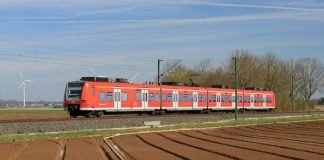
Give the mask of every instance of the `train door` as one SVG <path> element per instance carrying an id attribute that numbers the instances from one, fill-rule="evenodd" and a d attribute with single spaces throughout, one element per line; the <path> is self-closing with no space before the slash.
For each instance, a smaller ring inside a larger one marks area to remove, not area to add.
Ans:
<path id="1" fill-rule="evenodd" d="M 221 106 L 221 94 L 219 93 L 217 93 L 216 102 L 217 100 L 217 107 L 220 108 Z"/>
<path id="2" fill-rule="evenodd" d="M 142 107 L 143 109 L 147 109 L 148 107 L 148 90 L 142 90 Z"/>
<path id="3" fill-rule="evenodd" d="M 266 106 L 267 104 L 267 100 L 266 95 L 263 95 L 262 100 L 263 98 L 262 103 L 263 101 L 263 107 L 268 107 Z"/>
<path id="4" fill-rule="evenodd" d="M 114 109 L 118 110 L 121 109 L 121 90 L 119 89 L 114 89 Z"/>
<path id="5" fill-rule="evenodd" d="M 179 102 L 178 97 L 178 91 L 173 91 L 173 106 L 174 108 L 178 108 L 178 100 Z"/>
<path id="6" fill-rule="evenodd" d="M 251 109 L 255 108 L 254 107 L 254 95 L 251 94 L 250 99 L 250 101 Z"/>
<path id="7" fill-rule="evenodd" d="M 193 107 L 194 109 L 198 107 L 198 92 L 193 92 Z"/>
<path id="8" fill-rule="evenodd" d="M 235 108 L 235 93 L 233 93 L 231 99 L 232 104 L 232 108 Z"/>

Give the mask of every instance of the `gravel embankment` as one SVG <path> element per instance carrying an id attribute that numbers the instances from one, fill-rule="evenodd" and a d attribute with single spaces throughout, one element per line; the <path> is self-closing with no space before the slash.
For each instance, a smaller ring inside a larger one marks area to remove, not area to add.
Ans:
<path id="1" fill-rule="evenodd" d="M 44 132 L 52 132 L 67 131 L 80 130 L 95 129 L 112 128 L 135 127 L 144 126 L 144 121 L 161 121 L 161 125 L 165 125 L 187 123 L 191 123 L 214 122 L 234 118 L 234 114 L 227 114 L 208 114 L 178 115 L 154 116 L 140 118 L 120 119 L 99 119 L 91 118 L 88 120 L 80 120 L 56 121 L 27 122 L 0 123 L 0 135 L 9 134 L 35 133 Z M 285 116 L 302 115 L 308 115 L 309 113 L 298 113 L 266 114 L 239 114 L 239 118 L 256 117 L 254 118 L 263 117 Z M 317 113 L 310 113 L 312 114 L 319 114 Z"/>

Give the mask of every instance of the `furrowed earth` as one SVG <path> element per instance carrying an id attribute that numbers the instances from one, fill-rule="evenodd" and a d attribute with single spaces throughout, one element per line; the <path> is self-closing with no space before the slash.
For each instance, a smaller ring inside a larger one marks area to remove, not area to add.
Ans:
<path id="1" fill-rule="evenodd" d="M 77 160 L 90 159 L 118 159 L 117 154 L 119 158 L 128 159 L 277 159 L 324 159 L 324 120 L 299 122 L 285 123 L 278 123 L 259 125 L 252 125 L 233 127 L 227 127 L 208 129 L 199 129 L 168 131 L 161 132 L 139 133 L 130 134 L 111 137 L 97 137 L 66 139 L 53 139 L 19 142 L 12 142 L 0 143 L 0 151 L 1 159 L 6 160 L 18 159 L 35 160 L 51 159 L 56 160 L 79 159 Z"/>

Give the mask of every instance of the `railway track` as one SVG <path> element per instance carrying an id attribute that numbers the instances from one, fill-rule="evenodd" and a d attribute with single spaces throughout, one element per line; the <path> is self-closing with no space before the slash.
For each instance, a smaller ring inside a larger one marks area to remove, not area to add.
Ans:
<path id="1" fill-rule="evenodd" d="M 9 119 L 5 120 L 5 119 L 0 120 L 0 123 L 5 123 L 26 122 L 33 122 L 54 121 L 68 121 L 75 120 L 86 121 L 97 120 L 118 119 L 131 119 L 135 118 L 156 117 L 174 117 L 176 116 L 189 117 L 193 115 L 198 115 L 200 114 L 198 113 L 169 113 L 165 115 L 157 115 L 153 116 L 146 114 L 139 115 L 137 114 L 121 114 L 105 115 L 99 118 L 89 118 L 81 116 L 74 118 L 75 117 L 70 117 L 50 118 L 28 119 L 30 118 L 22 119 Z M 249 112 L 239 113 L 238 115 L 242 117 L 251 117 L 255 116 L 258 117 L 262 115 L 269 116 L 279 116 L 300 115 L 305 115 L 320 114 L 324 114 L 324 111 L 313 111 L 293 112 L 255 112 L 251 111 Z M 201 114 L 199 115 L 205 116 L 223 116 L 227 117 L 234 116 L 234 113 L 230 112 L 210 112 L 207 114 Z"/>

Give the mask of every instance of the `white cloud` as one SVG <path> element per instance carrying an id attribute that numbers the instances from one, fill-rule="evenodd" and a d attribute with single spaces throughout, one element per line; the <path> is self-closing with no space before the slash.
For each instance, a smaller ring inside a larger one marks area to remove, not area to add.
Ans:
<path id="1" fill-rule="evenodd" d="M 183 4 L 200 5 L 216 6 L 221 7 L 230 7 L 247 8 L 254 8 L 271 9 L 286 10 L 301 11 L 305 11 L 320 12 L 324 12 L 324 9 L 307 8 L 303 7 L 294 7 L 284 6 L 268 5 L 262 5 L 246 4 L 242 4 L 224 3 L 219 3 L 204 1 L 174 1 L 168 3 Z"/>
<path id="2" fill-rule="evenodd" d="M 217 16 L 205 18 L 188 18 L 166 19 L 140 19 L 118 20 L 15 20 L 3 21 L 3 23 L 38 23 L 43 24 L 41 23 L 56 24 L 89 24 L 110 23 L 123 23 L 126 25 L 137 23 L 145 23 L 145 25 L 149 24 L 168 25 L 182 25 L 191 24 L 214 23 L 228 22 L 239 21 L 261 20 L 284 19 L 307 20 L 323 21 L 324 14 L 319 13 L 305 12 L 274 12 L 276 13 L 258 14 L 253 14 L 233 16 Z"/>

